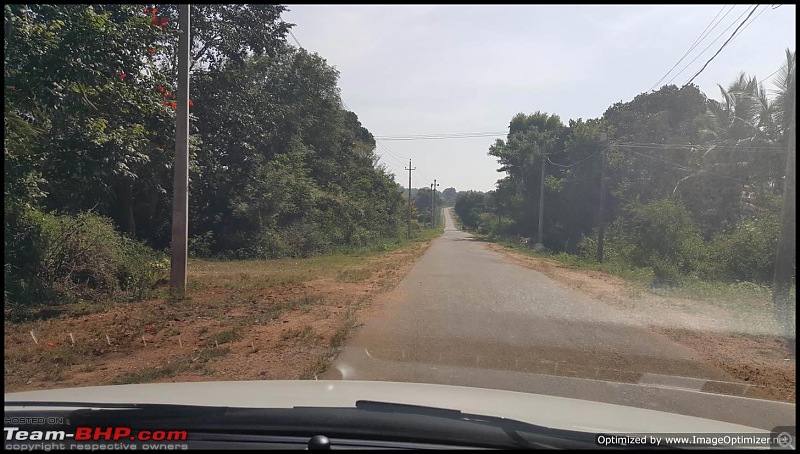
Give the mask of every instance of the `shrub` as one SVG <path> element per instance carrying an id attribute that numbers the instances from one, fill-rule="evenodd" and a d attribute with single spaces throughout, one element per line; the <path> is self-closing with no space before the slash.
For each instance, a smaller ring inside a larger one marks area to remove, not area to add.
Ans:
<path id="1" fill-rule="evenodd" d="M 671 287 L 680 285 L 683 281 L 685 277 L 675 262 L 657 254 L 653 254 L 649 261 L 650 267 L 653 271 L 653 278 L 652 285 L 656 287 Z"/>
<path id="2" fill-rule="evenodd" d="M 37 277 L 40 261 L 43 254 L 44 243 L 42 239 L 42 217 L 41 213 L 18 207 L 4 209 L 5 230 L 4 243 L 4 302 L 9 302 L 42 299 L 47 291 Z"/>
<path id="3" fill-rule="evenodd" d="M 10 221 L 6 218 L 6 231 L 16 232 L 12 237 L 12 251 L 6 253 L 6 301 L 12 304 L 30 306 L 73 302 L 82 299 L 94 301 L 123 296 L 129 299 L 141 299 L 158 282 L 166 277 L 168 260 L 148 247 L 116 232 L 110 220 L 92 213 L 84 213 L 74 216 L 48 214 L 32 210 L 17 213 Z"/>
<path id="4" fill-rule="evenodd" d="M 648 204 L 634 204 L 627 209 L 625 214 L 612 223 L 607 230 L 606 236 L 605 257 L 607 261 L 623 263 L 633 267 L 650 267 L 654 274 L 653 285 L 674 285 L 679 283 L 682 277 L 702 268 L 707 261 L 708 250 L 689 213 L 680 201 L 667 199 L 652 202 Z M 596 251 L 596 238 L 584 238 L 580 247 L 583 254 L 588 257 Z"/>
<path id="5" fill-rule="evenodd" d="M 709 249 L 709 261 L 702 274 L 705 278 L 728 281 L 749 281 L 763 283 L 770 283 L 773 277 L 779 232 L 779 219 L 777 215 L 773 214 L 756 219 L 746 219 L 739 221 L 731 232 L 719 235 L 712 240 Z"/>

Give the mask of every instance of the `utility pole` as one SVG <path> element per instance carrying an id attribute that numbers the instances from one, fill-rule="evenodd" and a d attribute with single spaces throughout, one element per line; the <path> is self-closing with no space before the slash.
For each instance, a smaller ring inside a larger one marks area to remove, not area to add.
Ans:
<path id="1" fill-rule="evenodd" d="M 434 210 L 435 206 L 436 196 L 436 188 L 440 185 L 436 183 L 437 179 L 434 179 L 434 183 L 432 185 L 433 193 L 432 191 L 432 224 L 435 229 L 436 225 L 436 218 L 438 218 L 438 214 L 439 213 Z M 434 212 L 435 214 L 436 212 L 436 217 L 433 217 Z"/>
<path id="2" fill-rule="evenodd" d="M 544 209 L 545 169 L 547 157 L 544 153 L 542 159 L 541 177 L 540 186 L 539 213 L 538 226 L 538 234 L 534 249 L 538 250 L 543 247 L 543 213 Z"/>
<path id="3" fill-rule="evenodd" d="M 179 28 L 181 32 L 178 53 L 177 107 L 174 176 L 174 186 L 172 222 L 171 259 L 170 288 L 185 293 L 187 268 L 188 224 L 188 163 L 189 99 L 190 37 L 190 5 L 179 5 Z"/>
<path id="4" fill-rule="evenodd" d="M 606 145 L 604 142 L 601 151 L 601 167 L 600 190 L 599 212 L 598 219 L 598 231 L 597 254 L 597 261 L 601 263 L 604 261 L 604 237 L 605 231 L 604 212 L 605 190 L 605 179 Z M 603 132 L 601 135 L 601 140 L 605 142 L 607 139 L 607 135 Z"/>
<path id="5" fill-rule="evenodd" d="M 796 99 L 792 99 L 792 108 L 786 169 L 785 175 L 783 201 L 780 220 L 781 224 L 778 243 L 773 282 L 773 303 L 777 320 L 781 326 L 792 356 L 796 356 L 796 301 L 790 295 L 793 273 L 793 264 L 796 248 L 796 167 Z M 791 80 L 791 91 L 794 95 L 795 80 Z"/>
<path id="6" fill-rule="evenodd" d="M 430 224 L 431 230 L 433 227 L 433 188 L 434 186 L 432 182 L 430 185 L 431 193 L 430 191 L 431 196 L 430 207 Z"/>
<path id="7" fill-rule="evenodd" d="M 412 162 L 409 158 L 409 166 L 405 170 L 409 171 L 408 195 L 408 237 L 410 240 L 411 236 L 411 195 L 412 175 L 412 171 L 417 169 L 412 167 Z"/>

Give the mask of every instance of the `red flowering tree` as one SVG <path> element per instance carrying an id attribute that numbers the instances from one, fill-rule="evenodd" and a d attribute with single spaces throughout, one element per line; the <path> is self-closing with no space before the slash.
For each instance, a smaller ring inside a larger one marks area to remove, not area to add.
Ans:
<path id="1" fill-rule="evenodd" d="M 143 14 L 143 6 L 127 5 L 6 5 L 6 48 L 4 65 L 5 113 L 6 125 L 21 125 L 18 130 L 6 128 L 11 138 L 23 135 L 27 126 L 36 132 L 25 136 L 30 140 L 6 142 L 6 193 L 43 195 L 45 204 L 69 213 L 92 208 L 115 219 L 122 230 L 136 235 L 139 226 L 152 224 L 141 221 L 159 216 L 151 206 L 142 206 L 143 201 L 154 201 L 156 206 L 168 203 L 165 198 L 170 180 L 169 170 L 174 130 L 174 114 L 161 106 L 162 95 L 154 88 L 171 80 L 158 62 L 157 49 L 175 33 L 165 20 L 153 25 L 151 12 Z M 32 119 L 27 125 L 13 120 L 20 115 Z"/>

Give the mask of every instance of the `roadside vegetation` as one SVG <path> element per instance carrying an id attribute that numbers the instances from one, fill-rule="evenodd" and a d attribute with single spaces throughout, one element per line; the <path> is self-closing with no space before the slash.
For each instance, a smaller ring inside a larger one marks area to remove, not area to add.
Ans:
<path id="1" fill-rule="evenodd" d="M 190 259 L 188 287 L 185 295 L 173 295 L 164 287 L 151 290 L 151 296 L 136 302 L 108 301 L 104 303 L 85 301 L 28 307 L 26 311 L 5 318 L 5 390 L 17 390 L 112 384 L 199 380 L 313 379 L 324 373 L 376 300 L 395 286 L 442 230 L 422 230 L 412 239 L 403 239 L 384 246 L 310 257 L 257 260 Z"/>
<path id="2" fill-rule="evenodd" d="M 496 157 L 506 176 L 497 182 L 497 190 L 459 192 L 454 209 L 463 225 L 490 240 L 526 249 L 542 242 L 541 254 L 572 266 L 609 271 L 660 290 L 687 288 L 726 292 L 730 289 L 763 295 L 772 284 L 777 250 L 792 101 L 794 96 L 795 53 L 788 50 L 772 98 L 756 77 L 741 74 L 726 87 L 720 86 L 722 102 L 707 97 L 694 86 L 668 86 L 610 106 L 601 119 L 571 120 L 565 125 L 558 116 L 542 112 L 513 116 L 508 137 L 490 146 L 489 154 Z M 544 189 L 543 238 L 538 238 L 540 193 Z M 601 220 L 605 227 L 602 263 L 598 254 Z M 605 175 L 601 202 L 601 176 Z"/>
<path id="3" fill-rule="evenodd" d="M 375 296 L 392 288 L 442 229 L 430 229 L 429 199 L 413 198 L 411 236 L 407 227 L 408 199 L 375 152 L 376 140 L 340 99 L 337 70 L 322 57 L 286 42 L 292 25 L 280 18 L 287 8 L 281 5 L 192 5 L 193 65 L 190 84 L 190 126 L 189 263 L 187 292 L 181 295 L 168 290 L 177 77 L 178 5 L 27 5 L 5 5 L 4 74 L 4 305 L 6 390 L 209 377 L 222 379 L 311 378 L 325 369 Z"/>
<path id="4" fill-rule="evenodd" d="M 167 277 L 172 199 L 177 44 L 179 38 L 177 5 L 4 5 L 6 21 L 4 45 L 4 251 L 4 310 L 14 318 L 45 306 L 76 303 L 97 305 L 150 298 Z M 287 37 L 292 25 L 281 18 L 287 7 L 279 5 L 192 5 L 193 65 L 191 82 L 189 248 L 191 257 L 224 260 L 299 258 L 364 251 L 387 251 L 407 238 L 407 201 L 391 173 L 378 162 L 373 136 L 340 101 L 337 71 L 320 56 L 288 44 Z M 414 207 L 413 235 L 421 235 L 426 226 L 425 207 Z"/>

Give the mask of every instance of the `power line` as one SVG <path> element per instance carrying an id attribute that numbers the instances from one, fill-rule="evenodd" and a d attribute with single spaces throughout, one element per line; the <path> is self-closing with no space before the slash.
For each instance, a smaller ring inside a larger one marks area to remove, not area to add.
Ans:
<path id="1" fill-rule="evenodd" d="M 736 37 L 737 33 L 757 9 L 759 5 L 756 5 L 750 12 L 743 22 L 739 24 L 736 29 L 733 33 L 723 44 L 720 48 L 703 66 L 685 85 L 691 84 L 694 79 L 705 70 L 708 65 L 727 45 L 734 37 Z"/>
<path id="2" fill-rule="evenodd" d="M 735 5 L 732 5 L 726 14 L 710 29 L 709 29 L 716 19 L 728 5 L 724 5 L 722 7 L 696 40 L 677 62 L 647 91 L 652 90 L 674 70 L 697 46 L 709 34 L 719 25 L 730 12 L 734 9 Z"/>
<path id="3" fill-rule="evenodd" d="M 403 165 L 405 165 L 405 161 L 409 159 L 408 157 L 405 157 L 395 153 L 387 147 L 380 141 L 376 139 L 376 144 L 385 150 L 388 154 L 396 159 L 400 160 L 399 162 Z"/>
<path id="4" fill-rule="evenodd" d="M 711 148 L 722 150 L 734 151 L 753 152 L 759 151 L 768 152 L 784 152 L 783 148 L 779 146 L 749 146 L 727 145 L 717 145 L 713 144 L 709 145 L 685 144 L 669 144 L 647 143 L 615 143 L 615 145 L 623 146 L 631 148 L 660 149 L 665 150 L 680 150 L 684 149 L 693 150 L 707 150 Z"/>
<path id="5" fill-rule="evenodd" d="M 505 130 L 500 132 L 466 132 L 444 133 L 413 134 L 399 134 L 395 135 L 375 136 L 381 138 L 407 137 L 428 137 L 451 136 L 473 135 L 478 134 L 506 134 Z"/>
<path id="6" fill-rule="evenodd" d="M 400 163 L 400 165 L 390 162 L 386 159 L 384 155 L 377 153 L 378 157 L 382 160 L 384 164 L 400 169 L 406 170 L 403 162 L 399 160 L 401 157 L 397 155 L 390 150 L 383 144 L 376 140 L 376 144 L 383 148 L 387 152 L 389 156 L 394 159 Z M 305 50 L 302 45 L 291 30 L 287 30 L 296 43 L 301 49 Z M 353 111 L 347 104 L 341 96 L 339 98 L 342 104 L 347 111 Z"/>
<path id="7" fill-rule="evenodd" d="M 377 156 L 381 159 L 383 159 L 384 160 L 380 162 L 383 164 L 397 168 L 401 168 L 403 167 L 399 165 L 389 161 L 385 159 L 383 155 L 378 154 Z"/>
<path id="8" fill-rule="evenodd" d="M 551 164 L 559 167 L 566 168 L 570 168 L 579 164 L 595 156 L 600 152 L 598 151 L 581 160 L 569 165 L 563 165 L 555 163 L 550 160 L 549 156 L 546 156 L 547 161 Z"/>
<path id="9" fill-rule="evenodd" d="M 423 140 L 434 140 L 457 139 L 491 137 L 504 136 L 507 132 L 500 132 L 496 133 L 464 133 L 445 135 L 446 134 L 434 135 L 402 136 L 377 136 L 376 139 L 388 141 L 400 141 Z"/>
<path id="10" fill-rule="evenodd" d="M 419 174 L 423 181 L 431 181 L 434 179 L 424 172 L 418 169 L 418 174 Z"/>
<path id="11" fill-rule="evenodd" d="M 384 159 L 384 162 L 390 162 L 386 159 L 388 155 L 388 157 L 391 158 L 400 165 L 406 165 L 398 157 L 390 152 L 390 150 L 386 149 L 390 153 L 384 153 L 382 154 L 377 152 L 377 149 L 375 152 L 380 158 Z M 379 145 L 379 142 L 375 142 L 378 143 Z M 392 164 L 395 165 L 397 164 Z"/>
<path id="12" fill-rule="evenodd" d="M 305 50 L 301 44 L 299 42 L 291 30 L 288 30 L 289 33 L 297 44 L 301 49 Z"/>
<path id="13" fill-rule="evenodd" d="M 707 46 L 685 66 L 665 84 L 668 85 L 687 69 L 715 43 L 741 18 L 746 14 L 746 10 L 738 17 L 715 39 Z"/>
<path id="14" fill-rule="evenodd" d="M 724 175 L 708 172 L 701 168 L 699 169 L 692 169 L 676 163 L 656 157 L 641 153 L 631 150 L 625 150 L 643 157 L 661 161 L 671 165 L 681 170 L 692 172 L 701 173 L 705 175 L 709 175 L 734 181 L 745 184 L 749 184 L 749 181 L 742 180 L 732 177 Z"/>
<path id="15" fill-rule="evenodd" d="M 686 167 L 684 165 L 660 158 L 631 150 L 624 150 L 635 154 L 641 156 L 660 161 L 671 165 L 679 169 L 686 171 L 695 172 L 701 169 L 694 169 Z"/>

